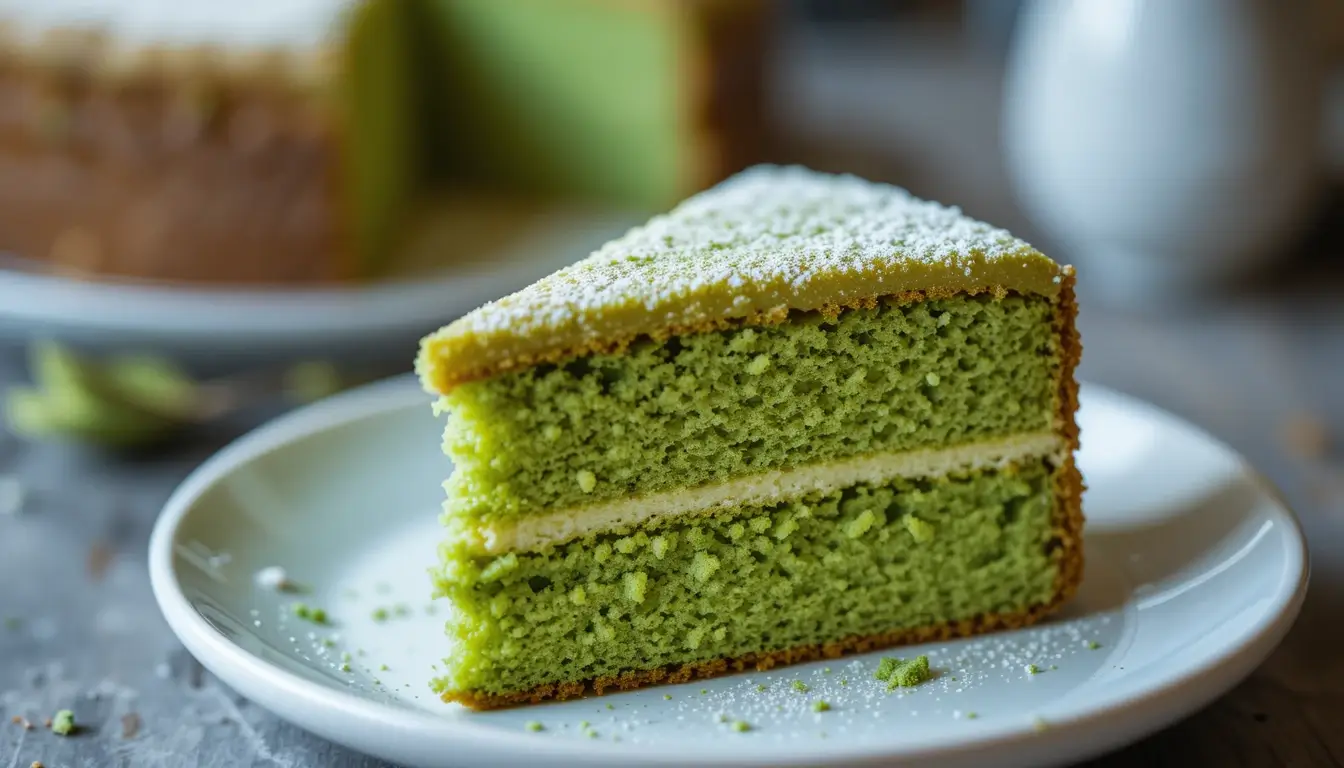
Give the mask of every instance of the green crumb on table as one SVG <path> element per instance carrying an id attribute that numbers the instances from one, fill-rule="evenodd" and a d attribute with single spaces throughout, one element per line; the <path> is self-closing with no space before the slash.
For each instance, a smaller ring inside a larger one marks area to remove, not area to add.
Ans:
<path id="1" fill-rule="evenodd" d="M 377 622 L 385 622 L 389 617 L 389 611 L 385 608 L 380 607 L 373 610 L 371 614 L 372 619 Z"/>
<path id="2" fill-rule="evenodd" d="M 845 678 L 841 678 L 839 682 L 840 686 L 847 686 L 847 679 Z"/>
<path id="3" fill-rule="evenodd" d="M 608 703 L 607 705 L 606 703 L 606 709 L 609 710 L 613 710 L 614 708 L 613 704 Z"/>
<path id="4" fill-rule="evenodd" d="M 344 673 L 348 673 L 352 671 L 351 665 L 348 663 L 342 663 L 338 669 Z"/>
<path id="5" fill-rule="evenodd" d="M 64 736 L 69 735 L 76 730 L 76 725 L 74 721 L 74 713 L 67 709 L 58 711 L 52 718 L 51 729 L 53 733 Z"/>
<path id="6" fill-rule="evenodd" d="M 965 719 L 977 719 L 978 715 L 976 712 L 973 711 L 965 713 Z"/>
<path id="7" fill-rule="evenodd" d="M 717 716 L 717 722 L 722 723 L 726 723 L 729 719 L 727 715 L 723 713 L 719 713 Z"/>
<path id="8" fill-rule="evenodd" d="M 1034 664 L 1029 664 L 1025 667 L 1025 671 L 1030 675 L 1034 675 L 1038 674 L 1041 670 Z"/>
<path id="9" fill-rule="evenodd" d="M 800 693 L 806 693 L 811 688 L 801 680 L 794 680 L 791 685 L 793 690 Z"/>
<path id="10" fill-rule="evenodd" d="M 1101 644 L 1095 640 L 1087 641 L 1086 647 L 1090 650 L 1095 650 L 1100 648 Z"/>
<path id="11" fill-rule="evenodd" d="M 825 700 L 816 700 L 812 706 L 812 710 L 819 713 L 828 711 L 831 709 L 831 705 Z"/>
<path id="12" fill-rule="evenodd" d="M 595 739 L 599 737 L 599 735 L 597 731 L 589 727 L 584 733 L 585 736 L 591 739 Z"/>
<path id="13" fill-rule="evenodd" d="M 731 726 L 732 730 L 739 732 L 746 732 L 752 729 L 751 725 L 745 721 L 741 720 L 734 721 Z"/>
<path id="14" fill-rule="evenodd" d="M 700 689 L 700 694 L 703 695 L 707 695 L 708 692 L 707 689 Z"/>
<path id="15" fill-rule="evenodd" d="M 386 664 L 380 664 L 379 668 L 379 671 L 389 671 L 389 666 Z"/>
<path id="16" fill-rule="evenodd" d="M 762 693 L 768 690 L 767 686 L 763 684 L 759 684 L 755 686 L 755 691 L 758 693 Z"/>
<path id="17" fill-rule="evenodd" d="M 827 675 L 831 674 L 831 668 L 827 667 L 823 668 L 823 674 L 827 674 Z"/>
<path id="18" fill-rule="evenodd" d="M 379 678 L 375 678 L 372 680 L 372 684 L 376 686 L 380 686 L 381 682 Z"/>
<path id="19" fill-rule="evenodd" d="M 885 657 L 881 659 L 878 670 L 875 674 L 876 679 L 888 683 L 888 690 L 893 690 L 898 687 L 911 687 L 919 685 L 931 677 L 928 658 L 925 654 L 908 660 L 897 658 Z"/>
<path id="20" fill-rule="evenodd" d="M 348 662 L 352 660 L 351 654 L 347 651 L 341 653 L 340 658 L 341 662 Z"/>
<path id="21" fill-rule="evenodd" d="M 526 730 L 536 732 L 544 730 L 544 727 L 542 723 L 538 721 L 528 721 L 524 726 Z"/>
<path id="22" fill-rule="evenodd" d="M 1049 669 L 1053 671 L 1058 669 L 1057 665 L 1051 664 L 1053 665 L 1050 665 Z"/>
<path id="23" fill-rule="evenodd" d="M 578 725 L 580 729 L 588 729 L 590 726 L 590 722 L 585 720 L 580 722 Z"/>
<path id="24" fill-rule="evenodd" d="M 672 696 L 666 693 L 663 697 L 664 700 L 666 700 L 670 701 L 672 698 Z"/>
<path id="25" fill-rule="evenodd" d="M 328 637 L 322 639 L 321 642 L 322 646 L 327 648 L 331 648 L 335 646 L 335 642 L 332 638 Z"/>

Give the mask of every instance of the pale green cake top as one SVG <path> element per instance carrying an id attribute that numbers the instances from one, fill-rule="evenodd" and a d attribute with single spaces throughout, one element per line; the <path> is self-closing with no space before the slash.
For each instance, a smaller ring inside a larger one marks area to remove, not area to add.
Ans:
<path id="1" fill-rule="evenodd" d="M 822 174 L 797 167 L 761 166 L 749 169 L 613 240 L 586 258 L 500 300 L 485 305 L 424 339 L 416 366 L 428 390 L 444 392 L 459 383 L 542 362 L 562 360 L 585 352 L 615 348 L 637 337 L 712 328 L 729 321 L 775 316 L 790 309 L 807 310 L 854 304 L 874 297 L 918 291 L 949 294 L 990 290 L 1053 296 L 1070 272 L 1011 234 L 966 216 L 957 209 L 922 200 L 901 189 L 848 176 Z"/>

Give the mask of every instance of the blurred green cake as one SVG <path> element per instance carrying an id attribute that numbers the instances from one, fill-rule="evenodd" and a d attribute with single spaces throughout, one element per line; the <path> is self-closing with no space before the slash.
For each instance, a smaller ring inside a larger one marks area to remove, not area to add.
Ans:
<path id="1" fill-rule="evenodd" d="M 454 462 L 443 519 L 448 530 L 434 582 L 454 606 L 447 627 L 452 646 L 435 687 L 445 699 L 483 708 L 624 688 L 1026 625 L 1050 613 L 1073 594 L 1081 577 L 1081 481 L 1072 457 L 1077 445 L 1073 273 L 1009 234 L 889 186 L 791 168 L 757 167 L 692 198 L 579 262 L 456 321 L 423 340 L 416 368 L 448 418 L 443 447 Z"/>
<path id="2" fill-rule="evenodd" d="M 765 2 L 761 0 L 245 0 L 227 3 L 168 0 L 0 0 L 0 249 L 80 274 L 237 283 L 306 283 L 367 278 L 385 266 L 437 189 L 449 187 L 524 198 L 582 201 L 635 210 L 657 210 L 751 162 L 760 145 Z"/>

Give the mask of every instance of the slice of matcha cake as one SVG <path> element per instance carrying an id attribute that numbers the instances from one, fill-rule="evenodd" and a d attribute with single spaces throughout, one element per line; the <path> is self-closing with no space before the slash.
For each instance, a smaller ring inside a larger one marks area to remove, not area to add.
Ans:
<path id="1" fill-rule="evenodd" d="M 585 260 L 466 316 L 423 340 L 417 369 L 448 419 L 443 447 L 454 463 L 443 517 L 448 533 L 434 577 L 437 592 L 454 605 L 446 626 L 452 645 L 435 688 L 445 700 L 486 708 L 657 683 L 1028 625 L 1070 598 L 1081 578 L 1081 480 L 1074 464 L 1077 359 L 1073 273 L 1009 234 L 893 187 L 793 168 L 760 167 L 744 172 L 608 244 Z"/>

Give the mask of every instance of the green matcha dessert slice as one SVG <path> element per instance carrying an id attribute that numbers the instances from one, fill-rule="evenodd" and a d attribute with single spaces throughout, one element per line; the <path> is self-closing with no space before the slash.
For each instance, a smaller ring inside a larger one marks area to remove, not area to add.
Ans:
<path id="1" fill-rule="evenodd" d="M 740 174 L 527 289 L 482 308 L 423 340 L 417 368 L 447 419 L 444 447 L 453 460 L 435 588 L 456 607 L 447 622 L 450 649 L 434 688 L 446 699 L 482 709 L 605 691 L 1026 625 L 1050 613 L 1074 593 L 1081 575 L 1081 482 L 1072 458 L 1077 446 L 1073 274 L 1013 236 L 890 186 L 792 168 L 759 167 Z"/>

